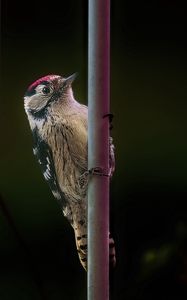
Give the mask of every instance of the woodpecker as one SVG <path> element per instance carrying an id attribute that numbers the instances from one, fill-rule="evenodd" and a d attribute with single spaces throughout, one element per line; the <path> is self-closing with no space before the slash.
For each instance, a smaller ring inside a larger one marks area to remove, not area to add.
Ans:
<path id="1" fill-rule="evenodd" d="M 48 75 L 37 80 L 28 87 L 24 97 L 24 107 L 28 118 L 34 141 L 33 152 L 37 159 L 41 168 L 43 175 L 49 186 L 54 196 L 59 202 L 65 217 L 67 218 L 74 230 L 76 245 L 80 261 L 85 270 L 87 269 L 87 194 L 88 178 L 89 174 L 87 162 L 88 151 L 87 138 L 88 114 L 88 107 L 76 101 L 73 94 L 72 84 L 77 75 L 76 73 L 66 78 L 56 75 Z M 109 140 L 110 148 L 110 154 L 109 158 L 110 168 L 109 176 L 112 177 L 115 166 L 114 147 L 111 136 Z M 109 244 L 110 264 L 114 266 L 116 261 L 114 241 L 109 234 Z"/>

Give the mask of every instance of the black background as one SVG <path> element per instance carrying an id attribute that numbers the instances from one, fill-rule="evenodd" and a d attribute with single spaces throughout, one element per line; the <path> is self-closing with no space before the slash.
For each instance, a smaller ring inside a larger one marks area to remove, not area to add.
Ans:
<path id="1" fill-rule="evenodd" d="M 172 0 L 148 1 L 119 1 L 111 1 L 111 110 L 114 114 L 114 127 L 112 133 L 116 147 L 116 172 L 111 184 L 111 230 L 116 242 L 117 256 L 117 267 L 111 275 L 111 299 L 130 299 L 134 300 L 159 299 L 186 299 L 187 271 L 186 237 L 187 231 L 186 208 L 186 169 L 187 165 L 186 118 L 186 10 L 181 1 Z M 75 96 L 82 104 L 87 102 L 87 1 L 24 1 L 1 1 L 1 166 L 0 257 L 0 300 L 19 299 L 86 299 L 86 275 L 79 263 L 75 247 L 73 232 L 61 213 L 41 175 L 39 168 L 32 153 L 32 138 L 23 107 L 23 96 L 28 85 L 41 76 L 52 73 L 67 76 L 77 71 L 80 75 L 74 85 Z"/>

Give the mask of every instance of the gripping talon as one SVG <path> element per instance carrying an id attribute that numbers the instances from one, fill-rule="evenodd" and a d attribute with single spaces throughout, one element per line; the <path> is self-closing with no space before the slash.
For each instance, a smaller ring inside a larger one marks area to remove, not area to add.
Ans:
<path id="1" fill-rule="evenodd" d="M 110 175 L 109 174 L 104 172 L 103 168 L 99 167 L 94 167 L 96 168 L 92 168 L 88 170 L 89 174 L 92 175 L 104 176 L 109 177 Z"/>

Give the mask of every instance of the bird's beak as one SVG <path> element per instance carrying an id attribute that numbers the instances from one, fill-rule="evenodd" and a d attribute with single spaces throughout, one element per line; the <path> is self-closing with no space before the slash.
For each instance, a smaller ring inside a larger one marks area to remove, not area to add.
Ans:
<path id="1" fill-rule="evenodd" d="M 71 85 L 75 79 L 78 75 L 78 73 L 75 73 L 70 76 L 66 78 L 65 79 L 64 83 L 67 85 Z"/>

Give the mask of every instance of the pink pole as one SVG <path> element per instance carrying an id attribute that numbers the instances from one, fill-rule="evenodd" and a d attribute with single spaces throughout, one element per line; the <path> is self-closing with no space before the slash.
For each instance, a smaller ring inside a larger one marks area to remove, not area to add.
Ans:
<path id="1" fill-rule="evenodd" d="M 110 0 L 89 0 L 89 21 L 88 52 L 88 169 L 99 167 L 102 169 L 101 173 L 107 174 L 109 169 L 109 119 L 102 117 L 110 112 L 109 106 L 110 80 Z M 88 186 L 88 300 L 109 300 L 109 177 L 96 175 L 91 175 Z"/>

